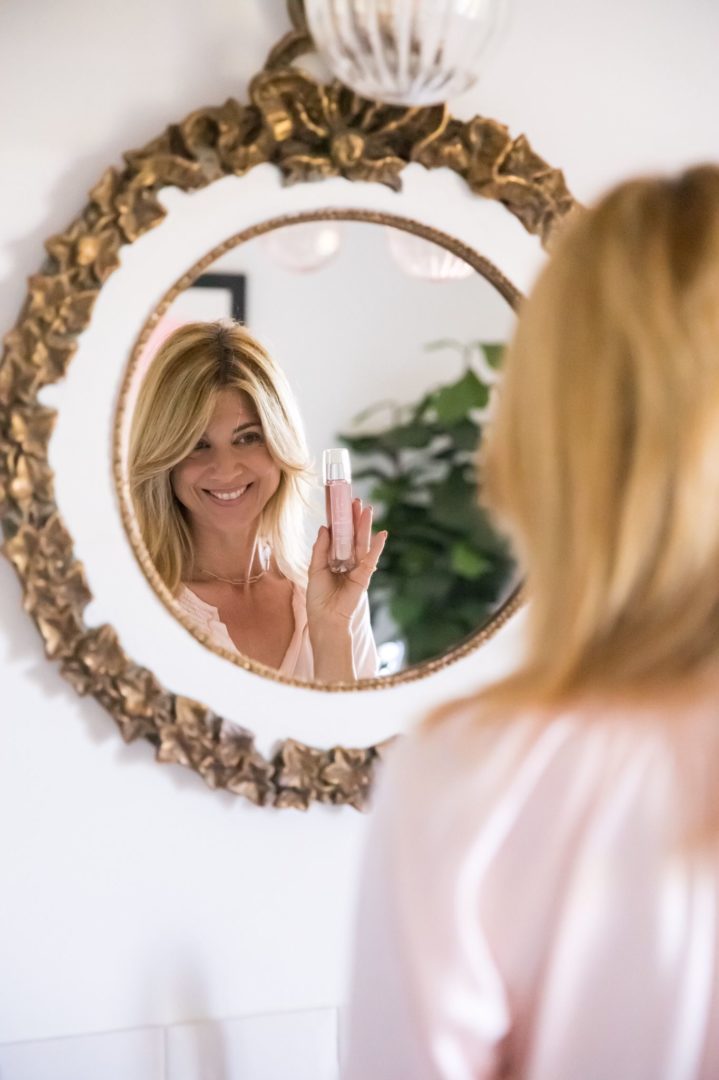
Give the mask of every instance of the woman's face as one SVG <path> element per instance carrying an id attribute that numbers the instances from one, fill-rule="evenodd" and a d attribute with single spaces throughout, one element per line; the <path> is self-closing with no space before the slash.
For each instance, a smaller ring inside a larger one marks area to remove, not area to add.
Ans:
<path id="1" fill-rule="evenodd" d="M 239 391 L 228 389 L 220 392 L 206 430 L 191 453 L 174 467 L 170 475 L 172 488 L 177 499 L 186 510 L 192 525 L 232 531 L 251 525 L 256 521 L 279 486 L 281 471 L 266 447 L 262 426 L 251 399 Z"/>

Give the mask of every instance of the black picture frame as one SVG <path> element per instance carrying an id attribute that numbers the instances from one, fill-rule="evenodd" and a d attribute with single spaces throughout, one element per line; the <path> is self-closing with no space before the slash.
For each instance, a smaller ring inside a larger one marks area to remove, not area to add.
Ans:
<path id="1" fill-rule="evenodd" d="M 230 295 L 231 318 L 237 322 L 244 324 L 246 318 L 247 296 L 247 282 L 246 275 L 237 273 L 217 272 L 201 274 L 192 284 L 191 288 L 209 288 L 226 290 Z"/>

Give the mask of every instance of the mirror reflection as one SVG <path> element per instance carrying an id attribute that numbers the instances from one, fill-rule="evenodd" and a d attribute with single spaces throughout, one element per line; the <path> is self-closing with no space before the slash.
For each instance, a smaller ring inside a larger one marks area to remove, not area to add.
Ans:
<path id="1" fill-rule="evenodd" d="M 263 671 L 301 682 L 344 683 L 389 676 L 451 653 L 489 624 L 515 586 L 516 568 L 476 502 L 475 454 L 499 376 L 502 348 L 513 327 L 512 288 L 479 259 L 474 266 L 427 236 L 373 220 L 342 220 L 282 221 L 258 235 L 228 241 L 214 259 L 204 259 L 153 315 L 134 353 L 117 418 L 123 495 L 134 517 L 133 542 L 139 539 L 185 626 L 224 656 L 252 661 Z"/>

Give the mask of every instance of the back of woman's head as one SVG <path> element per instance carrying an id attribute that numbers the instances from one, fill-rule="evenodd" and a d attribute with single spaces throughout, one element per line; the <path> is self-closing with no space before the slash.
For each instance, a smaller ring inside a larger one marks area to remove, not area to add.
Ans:
<path id="1" fill-rule="evenodd" d="M 173 593 L 192 566 L 192 549 L 190 532 L 182 508 L 172 492 L 170 471 L 193 450 L 209 422 L 220 391 L 233 389 L 249 397 L 261 423 L 267 448 L 281 470 L 280 486 L 266 506 L 260 524 L 260 537 L 268 542 L 284 571 L 301 580 L 304 570 L 304 542 L 302 525 L 303 493 L 309 477 L 309 458 L 300 416 L 285 376 L 259 343 L 243 326 L 228 321 L 212 323 L 189 323 L 176 331 L 162 344 L 144 377 L 133 416 L 129 452 L 130 488 L 141 534 L 160 576 Z"/>
<path id="2" fill-rule="evenodd" d="M 523 671 L 503 687 L 507 695 L 549 701 L 590 689 L 643 690 L 695 676 L 715 665 L 719 651 L 719 169 L 707 166 L 690 170 L 675 180 L 650 179 L 624 183 L 568 228 L 522 309 L 515 338 L 509 350 L 498 408 L 483 458 L 484 498 L 510 533 L 526 569 L 529 610 L 529 653 Z"/>

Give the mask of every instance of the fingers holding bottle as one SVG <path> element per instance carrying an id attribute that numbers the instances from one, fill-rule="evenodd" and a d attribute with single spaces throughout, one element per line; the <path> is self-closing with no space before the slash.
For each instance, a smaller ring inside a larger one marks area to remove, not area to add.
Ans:
<path id="1" fill-rule="evenodd" d="M 310 562 L 308 570 L 308 577 L 313 577 L 317 572 L 328 570 L 330 547 L 331 540 L 330 536 L 330 532 L 327 526 L 322 525 L 319 529 L 312 550 Z"/>
<path id="2" fill-rule="evenodd" d="M 366 507 L 363 511 L 364 519 L 361 523 L 361 530 L 358 534 L 356 549 L 356 563 L 355 567 L 348 576 L 354 583 L 360 586 L 363 590 L 367 590 L 372 576 L 376 569 L 388 537 L 388 532 L 384 529 L 372 535 L 371 529 L 372 521 L 372 507 Z"/>

